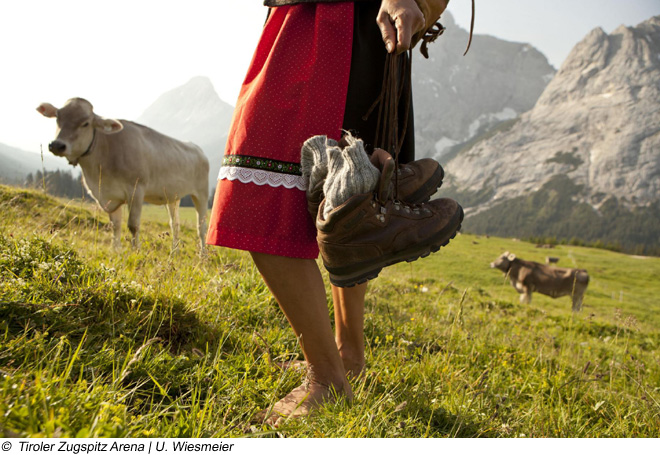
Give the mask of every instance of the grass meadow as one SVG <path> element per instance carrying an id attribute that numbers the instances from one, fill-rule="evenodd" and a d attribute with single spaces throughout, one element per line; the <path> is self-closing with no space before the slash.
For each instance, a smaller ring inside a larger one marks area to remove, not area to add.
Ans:
<path id="1" fill-rule="evenodd" d="M 303 370 L 281 370 L 276 363 L 301 357 L 296 339 L 246 253 L 214 248 L 203 261 L 196 254 L 193 209 L 182 209 L 182 247 L 172 255 L 166 209 L 148 205 L 143 216 L 141 250 L 131 251 L 125 226 L 122 252 L 112 251 L 107 215 L 90 203 L 58 200 L 37 191 L 0 186 L 0 436 L 81 437 L 467 437 L 657 437 L 660 433 L 660 258 L 636 257 L 603 250 L 561 245 L 549 250 L 522 241 L 462 234 L 439 252 L 419 261 L 389 267 L 370 286 L 366 302 L 367 370 L 353 382 L 355 401 L 329 404 L 308 418 L 287 421 L 279 430 L 250 423 L 252 415 L 276 402 L 303 379 Z M 488 265 L 506 249 L 525 259 L 543 262 L 547 255 L 559 257 L 559 266 L 587 268 L 591 277 L 582 313 L 572 315 L 569 297 L 554 300 L 535 293 L 531 304 L 519 304 L 518 295 L 501 273 Z"/>

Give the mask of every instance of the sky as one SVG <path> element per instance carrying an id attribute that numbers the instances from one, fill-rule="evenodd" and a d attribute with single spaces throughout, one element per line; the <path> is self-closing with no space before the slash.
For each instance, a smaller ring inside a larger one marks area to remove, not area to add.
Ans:
<path id="1" fill-rule="evenodd" d="M 195 76 L 209 76 L 221 99 L 233 105 L 254 50 L 266 15 L 266 9 L 260 0 L 116 0 L 109 2 L 82 0 L 21 0 L 0 2 L 0 143 L 35 152 L 54 138 L 55 122 L 38 114 L 35 109 L 42 102 L 49 102 L 60 108 L 71 97 L 83 97 L 93 103 L 96 113 L 105 117 L 135 119 L 163 93 L 185 83 Z M 632 26 L 660 13 L 660 0 L 477 0 L 475 33 L 492 35 L 510 41 L 530 43 L 546 55 L 551 64 L 558 68 L 573 46 L 592 29 L 599 26 L 609 33 L 621 24 Z M 451 0 L 449 8 L 459 26 L 468 29 L 470 20 L 470 0 Z"/>

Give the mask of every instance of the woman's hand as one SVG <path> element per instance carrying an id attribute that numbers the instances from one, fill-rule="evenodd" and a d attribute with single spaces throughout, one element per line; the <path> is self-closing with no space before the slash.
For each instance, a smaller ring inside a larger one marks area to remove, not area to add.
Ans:
<path id="1" fill-rule="evenodd" d="M 410 48 L 411 39 L 414 34 L 425 25 L 425 19 L 423 14 L 414 0 L 382 0 L 380 10 L 377 17 L 377 23 L 379 27 L 388 53 L 402 53 Z"/>

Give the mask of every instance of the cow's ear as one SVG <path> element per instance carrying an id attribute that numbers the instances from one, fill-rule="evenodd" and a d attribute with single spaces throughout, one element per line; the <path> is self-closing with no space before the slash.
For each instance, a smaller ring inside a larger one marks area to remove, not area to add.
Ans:
<path id="1" fill-rule="evenodd" d="M 516 259 L 516 255 L 512 253 L 510 253 L 507 258 L 510 261 L 514 261 Z"/>
<path id="2" fill-rule="evenodd" d="M 114 134 L 120 132 L 123 128 L 122 123 L 117 120 L 113 119 L 106 119 L 99 117 L 95 117 L 94 122 L 94 127 L 106 134 Z"/>
<path id="3" fill-rule="evenodd" d="M 49 103 L 41 103 L 37 108 L 36 110 L 44 116 L 48 118 L 52 118 L 56 117 L 57 111 L 58 109 L 51 104 Z"/>

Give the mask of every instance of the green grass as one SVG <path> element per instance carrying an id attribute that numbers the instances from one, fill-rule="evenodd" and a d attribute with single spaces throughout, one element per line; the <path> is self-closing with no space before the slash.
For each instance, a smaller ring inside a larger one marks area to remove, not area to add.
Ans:
<path id="1" fill-rule="evenodd" d="M 183 209 L 182 249 L 171 256 L 166 210 L 148 206 L 142 225 L 142 249 L 130 250 L 126 226 L 123 252 L 113 252 L 106 215 L 92 205 L 57 200 L 36 192 L 0 186 L 0 434 L 4 436 L 222 437 L 272 435 L 270 428 L 250 426 L 250 416 L 281 398 L 301 381 L 303 372 L 277 369 L 275 362 L 301 356 L 296 340 L 246 253 L 214 248 L 204 261 L 195 254 L 194 210 Z M 366 304 L 367 371 L 363 377 L 352 381 L 356 399 L 326 406 L 309 418 L 288 422 L 277 432 L 288 437 L 631 437 L 660 435 L 660 260 L 573 246 L 539 249 L 528 243 L 507 239 L 460 235 L 441 251 L 425 259 L 388 268 L 370 286 Z M 517 293 L 489 263 L 506 249 L 525 259 L 543 262 L 546 255 L 560 257 L 559 265 L 586 268 L 592 276 L 581 314 L 571 314 L 569 297 L 554 300 L 535 293 L 531 305 L 519 304 Z"/>

